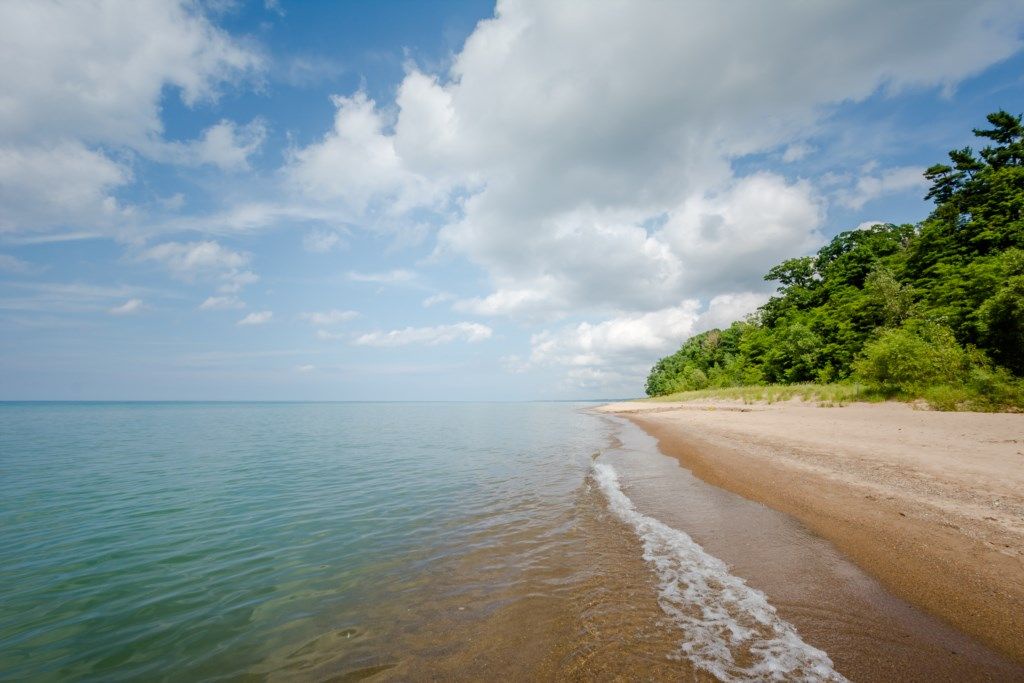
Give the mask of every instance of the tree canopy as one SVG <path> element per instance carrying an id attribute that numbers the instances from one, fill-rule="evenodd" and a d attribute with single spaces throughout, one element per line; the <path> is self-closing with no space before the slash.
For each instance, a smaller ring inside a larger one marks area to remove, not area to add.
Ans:
<path id="1" fill-rule="evenodd" d="M 918 225 L 879 224 L 838 234 L 814 255 L 788 259 L 768 271 L 764 279 L 778 283 L 777 293 L 750 317 L 724 330 L 711 330 L 688 339 L 677 352 L 656 362 L 647 380 L 646 391 L 652 396 L 708 387 L 750 384 L 841 381 L 853 377 L 890 392 L 912 393 L 929 384 L 954 382 L 948 372 L 925 368 L 922 349 L 943 349 L 935 363 L 958 357 L 958 383 L 970 383 L 982 375 L 1019 387 L 1024 370 L 1024 130 L 1019 117 L 1000 110 L 987 116 L 990 128 L 974 129 L 975 135 L 989 142 L 977 153 L 969 147 L 949 151 L 949 163 L 933 165 L 924 172 L 931 185 L 926 197 L 935 201 L 934 211 Z M 886 367 L 903 378 L 896 384 L 885 378 Z"/>

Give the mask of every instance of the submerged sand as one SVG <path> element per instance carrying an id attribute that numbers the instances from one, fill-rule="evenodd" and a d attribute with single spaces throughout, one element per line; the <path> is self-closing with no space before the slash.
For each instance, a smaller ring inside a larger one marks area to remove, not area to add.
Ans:
<path id="1" fill-rule="evenodd" d="M 603 406 L 599 411 L 626 415 L 660 441 L 660 448 L 707 481 L 794 516 L 881 580 L 891 591 L 1024 663 L 1024 415 L 933 412 L 898 403 L 856 404 L 831 409 L 801 402 L 747 405 L 736 400 L 678 403 L 622 403 Z"/>

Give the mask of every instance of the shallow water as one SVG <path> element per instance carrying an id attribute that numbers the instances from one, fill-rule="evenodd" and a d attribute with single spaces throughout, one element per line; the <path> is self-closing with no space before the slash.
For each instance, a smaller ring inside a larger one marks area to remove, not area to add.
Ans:
<path id="1" fill-rule="evenodd" d="M 526 679 L 740 679 L 771 676 L 817 680 L 1014 678 L 1022 671 L 898 600 L 789 518 L 704 484 L 657 451 L 653 441 L 630 424 L 586 412 L 580 404 L 202 404 L 8 404 L 0 404 L 0 678 L 44 680 L 197 680 Z"/>

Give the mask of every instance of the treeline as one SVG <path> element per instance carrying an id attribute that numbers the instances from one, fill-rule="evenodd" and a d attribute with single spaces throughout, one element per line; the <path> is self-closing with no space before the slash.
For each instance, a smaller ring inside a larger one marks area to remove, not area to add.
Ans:
<path id="1" fill-rule="evenodd" d="M 790 259 L 770 269 L 764 279 L 780 283 L 776 295 L 745 321 L 690 337 L 677 352 L 658 361 L 647 379 L 646 390 L 650 397 L 703 388 L 745 385 L 856 381 L 881 396 L 924 397 L 940 408 L 1024 409 L 1024 255 L 1024 130 L 1020 117 L 1000 111 L 987 116 L 991 128 L 973 130 L 989 143 L 976 154 L 970 147 L 949 152 L 950 163 L 933 165 L 924 174 L 932 184 L 926 198 L 935 200 L 935 210 L 918 225 L 885 224 L 841 233 L 815 255 Z"/>

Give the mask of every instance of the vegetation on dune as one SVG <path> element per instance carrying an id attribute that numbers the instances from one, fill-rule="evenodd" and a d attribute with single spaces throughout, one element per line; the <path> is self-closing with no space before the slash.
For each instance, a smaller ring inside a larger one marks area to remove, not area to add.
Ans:
<path id="1" fill-rule="evenodd" d="M 977 155 L 970 147 L 949 152 L 950 164 L 935 164 L 924 173 L 932 184 L 926 198 L 935 200 L 935 210 L 918 225 L 881 224 L 839 234 L 815 255 L 789 259 L 769 270 L 764 279 L 780 283 L 776 294 L 747 320 L 690 337 L 677 352 L 658 361 L 647 378 L 646 392 L 651 397 L 728 388 L 804 384 L 857 383 L 859 397 L 923 398 L 939 409 L 1024 410 L 1024 128 L 1019 117 L 1001 111 L 988 115 L 990 128 L 973 131 L 990 142 Z"/>
<path id="2" fill-rule="evenodd" d="M 653 397 L 647 400 L 658 402 L 692 401 L 706 399 L 721 399 L 741 401 L 747 404 L 764 402 L 773 403 L 798 399 L 826 406 L 844 405 L 852 401 L 867 400 L 880 400 L 876 395 L 865 393 L 862 387 L 852 383 L 835 383 L 829 384 L 809 383 L 712 387 L 700 390 L 683 391 L 666 395 Z"/>

